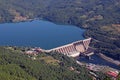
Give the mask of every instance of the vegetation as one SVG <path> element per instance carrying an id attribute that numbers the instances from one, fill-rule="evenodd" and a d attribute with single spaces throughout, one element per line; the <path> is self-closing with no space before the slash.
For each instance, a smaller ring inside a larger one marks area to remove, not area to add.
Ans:
<path id="1" fill-rule="evenodd" d="M 92 37 L 93 39 L 93 41 L 91 45 L 92 46 L 96 48 L 98 52 L 101 52 L 110 57 L 120 60 L 120 18 L 120 0 L 0 0 L 0 21 L 1 23 L 6 22 L 10 22 L 23 21 L 27 19 L 33 19 L 35 18 L 44 19 L 55 22 L 67 24 L 73 24 L 86 29 L 86 31 L 84 35 L 86 37 Z"/>
<path id="2" fill-rule="evenodd" d="M 27 55 L 20 51 L 20 49 L 15 50 L 11 48 L 5 47 L 0 47 L 0 79 L 3 80 L 91 80 L 91 76 L 89 75 L 88 70 L 87 70 L 83 67 L 82 67 L 77 64 L 76 63 L 74 59 L 68 58 L 68 57 L 58 53 L 58 54 L 52 52 L 50 53 L 41 53 L 37 55 Z M 71 70 L 70 67 L 73 67 L 74 69 L 75 70 Z M 52 56 L 53 55 L 55 56 Z"/>
<path id="3" fill-rule="evenodd" d="M 118 74 L 117 80 L 120 80 L 120 72 L 119 75 Z"/>
<path id="4" fill-rule="evenodd" d="M 93 39 L 91 46 L 95 48 L 97 52 L 101 52 L 108 56 L 118 60 L 120 60 L 120 0 L 0 0 L 0 23 L 9 22 L 25 21 L 25 20 L 37 18 L 42 19 L 44 19 L 58 23 L 71 24 L 76 25 L 79 27 L 86 29 L 86 31 L 84 34 L 85 37 L 92 37 Z M 26 55 L 21 51 L 29 50 L 29 48 L 21 48 L 15 47 L 17 48 L 0 47 L 0 79 L 3 80 L 91 80 L 91 77 L 88 70 L 87 70 L 83 67 L 79 66 L 73 59 L 63 55 L 55 52 L 47 53 L 42 53 L 37 56 L 32 56 Z M 112 80 L 108 77 L 103 76 L 103 74 L 102 74 L 98 74 L 100 75 L 102 79 L 100 80 Z M 120 79 L 118 75 L 118 80 Z"/>

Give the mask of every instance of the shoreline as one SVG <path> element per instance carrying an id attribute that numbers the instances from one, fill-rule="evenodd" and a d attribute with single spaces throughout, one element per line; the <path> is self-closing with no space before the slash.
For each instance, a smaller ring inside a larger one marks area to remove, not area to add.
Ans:
<path id="1" fill-rule="evenodd" d="M 25 22 L 30 22 L 36 20 L 43 20 L 40 18 L 32 18 L 34 19 L 30 18 L 32 19 L 20 20 L 16 21 L 12 21 L 0 22 L 0 24 L 12 23 L 16 23 Z"/>

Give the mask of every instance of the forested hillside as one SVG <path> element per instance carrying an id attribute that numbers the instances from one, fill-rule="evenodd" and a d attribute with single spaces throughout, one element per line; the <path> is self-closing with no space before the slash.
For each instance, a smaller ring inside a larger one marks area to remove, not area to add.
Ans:
<path id="1" fill-rule="evenodd" d="M 52 21 L 58 23 L 73 24 L 86 29 L 86 31 L 84 35 L 86 37 L 92 37 L 93 39 L 91 46 L 95 47 L 97 50 L 98 51 L 103 53 L 115 59 L 116 59 L 120 60 L 120 18 L 120 0 L 0 0 L 0 22 L 12 22 L 26 20 L 26 19 L 41 18 Z"/>
<path id="2" fill-rule="evenodd" d="M 91 77 L 87 70 L 83 67 L 82 67 L 77 64 L 76 63 L 74 59 L 68 58 L 68 57 L 61 54 L 51 53 L 40 53 L 40 54 L 36 56 L 37 55 L 27 55 L 22 53 L 20 49 L 15 49 L 11 47 L 0 47 L 0 80 L 91 80 Z M 72 66 L 72 70 L 71 68 Z"/>

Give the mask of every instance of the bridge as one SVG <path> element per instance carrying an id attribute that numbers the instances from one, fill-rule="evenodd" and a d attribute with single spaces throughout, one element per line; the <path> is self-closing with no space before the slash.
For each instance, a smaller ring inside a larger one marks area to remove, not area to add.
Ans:
<path id="1" fill-rule="evenodd" d="M 75 57 L 80 55 L 81 54 L 86 55 L 84 56 L 89 56 L 94 54 L 93 51 L 90 50 L 89 52 L 89 46 L 91 39 L 92 38 L 88 38 L 88 39 L 77 41 L 66 45 L 55 48 L 48 50 L 45 51 L 49 52 L 53 51 L 61 53 L 70 57 Z"/>

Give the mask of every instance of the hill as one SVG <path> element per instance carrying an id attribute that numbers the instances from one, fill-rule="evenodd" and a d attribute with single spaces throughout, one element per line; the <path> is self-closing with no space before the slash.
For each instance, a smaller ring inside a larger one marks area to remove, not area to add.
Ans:
<path id="1" fill-rule="evenodd" d="M 79 66 L 75 61 L 74 59 L 68 58 L 68 57 L 61 54 L 51 53 L 41 53 L 38 55 L 29 55 L 23 54 L 23 53 L 20 48 L 15 49 L 11 47 L 0 47 L 0 79 L 3 80 L 91 80 L 91 77 L 87 70 L 83 67 Z"/>
<path id="2" fill-rule="evenodd" d="M 86 37 L 92 37 L 93 39 L 93 41 L 91 45 L 92 47 L 96 48 L 97 52 L 101 52 L 110 57 L 120 60 L 120 42 L 119 44 L 120 38 L 120 0 L 78 0 L 36 0 L 0 0 L 0 21 L 1 23 L 6 22 L 12 22 L 21 21 L 29 19 L 37 18 L 44 19 L 54 22 L 59 23 L 69 24 L 73 24 L 86 29 L 86 31 L 84 35 Z"/>

